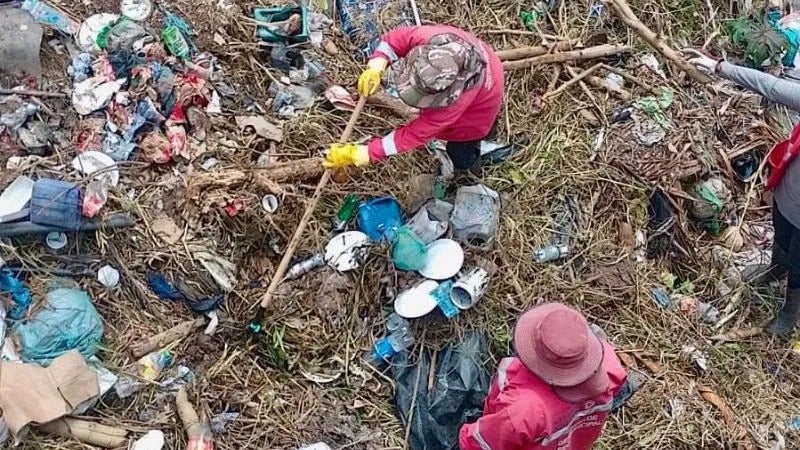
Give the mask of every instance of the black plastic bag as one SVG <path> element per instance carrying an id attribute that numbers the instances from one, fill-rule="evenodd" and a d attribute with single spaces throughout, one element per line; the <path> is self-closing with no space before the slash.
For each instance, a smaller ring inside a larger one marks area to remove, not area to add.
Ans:
<path id="1" fill-rule="evenodd" d="M 435 378 L 432 389 L 428 389 L 429 377 L 431 366 L 431 351 L 424 351 L 417 364 L 412 365 L 409 359 L 409 351 L 396 356 L 393 361 L 392 374 L 397 386 L 395 401 L 397 414 L 404 425 L 407 425 L 415 390 L 415 383 L 418 384 L 410 434 L 410 447 L 415 450 L 449 450 L 458 448 L 458 431 L 464 423 L 472 422 L 482 415 L 483 404 L 490 385 L 490 375 L 484 365 L 488 358 L 488 352 L 485 336 L 477 332 L 468 332 L 464 339 L 439 352 L 435 362 Z"/>

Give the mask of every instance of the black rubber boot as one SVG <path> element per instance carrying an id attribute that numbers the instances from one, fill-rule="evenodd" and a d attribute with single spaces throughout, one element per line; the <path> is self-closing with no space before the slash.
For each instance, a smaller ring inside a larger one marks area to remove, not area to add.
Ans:
<path id="1" fill-rule="evenodd" d="M 771 334 L 778 336 L 784 336 L 790 333 L 795 327 L 800 311 L 800 289 L 787 289 L 785 301 L 776 318 L 767 326 L 766 331 Z"/>

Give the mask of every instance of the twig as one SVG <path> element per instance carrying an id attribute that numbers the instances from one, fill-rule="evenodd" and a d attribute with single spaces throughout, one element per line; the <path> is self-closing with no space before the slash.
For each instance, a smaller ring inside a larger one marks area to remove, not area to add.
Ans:
<path id="1" fill-rule="evenodd" d="M 559 42 L 564 41 L 571 41 L 567 37 L 525 30 L 499 29 L 493 30 L 486 30 L 482 32 L 489 35 L 504 34 L 515 35 L 532 36 L 536 36 L 543 37 L 550 40 Z"/>
<path id="2" fill-rule="evenodd" d="M 497 56 L 503 61 L 507 61 L 516 60 L 544 55 L 556 51 L 561 52 L 573 49 L 573 41 L 561 41 L 549 46 L 527 46 L 516 48 L 496 51 Z"/>
<path id="3" fill-rule="evenodd" d="M 581 79 L 578 83 L 585 95 L 590 99 L 597 110 L 603 115 L 603 109 L 599 105 L 596 99 L 585 83 Z M 577 77 L 578 75 L 572 67 L 566 66 L 567 72 L 573 77 Z"/>
<path id="4" fill-rule="evenodd" d="M 552 91 L 547 93 L 543 96 L 543 100 L 547 100 L 549 98 L 555 97 L 569 87 L 579 82 L 584 78 L 589 75 L 599 67 L 602 65 L 600 64 L 595 64 L 595 65 L 584 71 L 563 84 L 558 88 Z"/>
<path id="5" fill-rule="evenodd" d="M 557 83 L 561 74 L 562 69 L 561 65 L 556 65 L 553 67 L 553 71 L 546 93 L 550 92 L 554 90 Z"/>
<path id="6" fill-rule="evenodd" d="M 616 45 L 604 44 L 579 50 L 575 50 L 559 53 L 548 54 L 531 58 L 514 61 L 507 61 L 502 65 L 506 71 L 529 68 L 539 65 L 570 61 L 591 59 L 609 56 L 622 53 L 626 53 L 631 51 L 631 47 L 623 45 Z"/>
<path id="7" fill-rule="evenodd" d="M 663 39 L 639 20 L 625 0 L 602 0 L 603 4 L 610 9 L 630 28 L 651 46 L 665 57 L 673 62 L 683 71 L 700 83 L 706 84 L 710 82 L 711 78 L 707 75 L 701 72 L 692 65 L 677 52 L 665 43 Z"/>
<path id="8" fill-rule="evenodd" d="M 0 95 L 21 95 L 25 96 L 46 97 L 50 97 L 63 98 L 67 97 L 67 94 L 58 92 L 50 92 L 34 90 L 19 90 L 4 88 L 0 88 Z"/>
<path id="9" fill-rule="evenodd" d="M 423 335 L 421 340 L 417 363 L 417 371 L 413 394 L 408 416 L 404 439 L 404 449 L 408 449 L 408 446 L 411 428 L 413 422 L 414 412 L 416 405 L 416 401 L 418 392 L 422 366 L 421 361 L 422 354 L 424 349 L 425 331 L 423 331 Z"/>
<path id="10" fill-rule="evenodd" d="M 275 291 L 282 280 L 301 238 L 304 231 L 321 197 L 324 188 L 330 179 L 332 174 L 332 170 L 325 170 L 312 197 L 309 202 L 303 215 L 290 241 L 278 267 L 269 285 L 267 290 L 260 303 L 260 309 L 264 310 L 270 305 Z M 340 138 L 340 142 L 345 142 L 349 138 L 362 111 L 366 103 L 367 97 L 361 97 L 348 122 Z"/>
<path id="11" fill-rule="evenodd" d="M 195 329 L 200 327 L 206 322 L 202 317 L 196 319 L 183 322 L 165 331 L 135 343 L 131 347 L 131 351 L 134 357 L 139 358 L 158 349 L 166 346 L 175 341 L 186 337 Z"/>

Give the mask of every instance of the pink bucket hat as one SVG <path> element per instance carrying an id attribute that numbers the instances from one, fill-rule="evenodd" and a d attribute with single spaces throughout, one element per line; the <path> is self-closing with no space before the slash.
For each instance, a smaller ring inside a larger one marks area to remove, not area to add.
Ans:
<path id="1" fill-rule="evenodd" d="M 585 398 L 599 394 L 607 388 L 609 381 L 607 376 L 601 369 L 604 347 L 601 341 L 591 330 L 584 316 L 576 310 L 559 303 L 549 303 L 532 308 L 520 317 L 514 330 L 514 345 L 520 359 L 529 370 L 549 384 L 558 388 L 572 388 L 581 392 L 575 392 L 575 398 Z"/>

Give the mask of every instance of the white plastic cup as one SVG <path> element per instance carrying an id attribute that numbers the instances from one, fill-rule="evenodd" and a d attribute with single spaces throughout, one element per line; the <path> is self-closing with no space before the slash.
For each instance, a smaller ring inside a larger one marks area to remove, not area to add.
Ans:
<path id="1" fill-rule="evenodd" d="M 466 310 L 475 306 L 485 292 L 489 279 L 488 271 L 477 267 L 472 269 L 464 275 L 460 277 L 453 285 L 450 292 L 450 297 L 453 304 L 461 310 Z"/>

